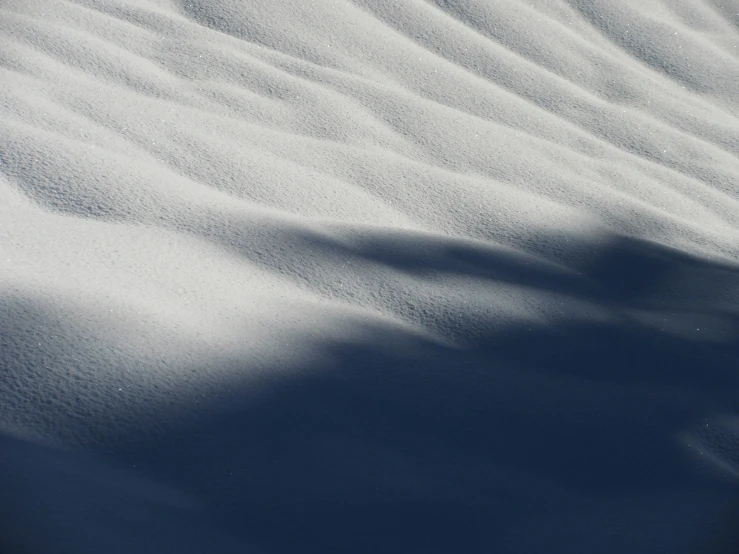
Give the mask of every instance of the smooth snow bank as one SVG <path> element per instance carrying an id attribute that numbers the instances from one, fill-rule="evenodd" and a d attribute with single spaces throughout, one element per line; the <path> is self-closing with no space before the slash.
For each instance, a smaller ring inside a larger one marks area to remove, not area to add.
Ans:
<path id="1" fill-rule="evenodd" d="M 698 535 L 727 485 L 713 485 L 684 453 L 680 435 L 705 418 L 737 410 L 739 322 L 739 6 L 731 0 L 554 1 L 212 0 L 9 0 L 0 7 L 0 426 L 8 450 L 37 460 L 40 439 L 107 456 L 196 497 L 223 529 L 204 524 L 192 533 L 274 552 L 488 552 L 553 551 L 642 552 L 675 547 Z M 49 533 L 78 552 L 112 551 L 96 534 L 83 544 Z M 197 516 L 182 512 L 182 526 Z"/>

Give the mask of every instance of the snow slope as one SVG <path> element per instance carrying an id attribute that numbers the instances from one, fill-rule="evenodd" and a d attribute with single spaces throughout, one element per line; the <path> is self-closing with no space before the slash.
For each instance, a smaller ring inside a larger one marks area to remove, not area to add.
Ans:
<path id="1" fill-rule="evenodd" d="M 689 552 L 731 514 L 739 453 L 730 424 L 711 434 L 704 429 L 739 410 L 739 4 L 734 0 L 311 0 L 7 0 L 0 5 L 0 440 L 0 492 L 4 491 L 0 542 L 35 552 L 256 551 L 268 553 Z M 170 495 L 192 499 L 171 509 Z"/>

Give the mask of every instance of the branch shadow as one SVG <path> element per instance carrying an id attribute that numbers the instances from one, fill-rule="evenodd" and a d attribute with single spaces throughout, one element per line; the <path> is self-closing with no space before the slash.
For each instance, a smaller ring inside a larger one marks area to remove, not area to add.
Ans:
<path id="1" fill-rule="evenodd" d="M 321 363 L 305 360 L 299 372 L 246 401 L 238 389 L 191 420 L 161 434 L 116 441 L 107 453 L 119 464 L 134 465 L 153 480 L 198 498 L 208 516 L 237 543 L 254 544 L 267 553 L 411 552 L 446 553 L 595 551 L 600 552 L 686 552 L 727 515 L 736 524 L 735 485 L 707 478 L 677 444 L 676 434 L 710 415 L 739 409 L 739 268 L 639 240 L 617 237 L 573 254 L 566 271 L 528 257 L 418 237 L 387 241 L 375 237 L 348 245 L 317 237 L 303 237 L 314 253 L 344 249 L 353 256 L 411 275 L 456 275 L 520 283 L 595 304 L 613 316 L 602 322 L 572 320 L 562 325 L 512 325 L 462 349 L 443 345 L 411 331 L 378 324 L 356 324 L 355 340 L 326 341 L 316 346 Z M 198 547 L 178 546 L 180 552 L 199 552 Z M 181 517 L 183 527 L 194 519 Z"/>

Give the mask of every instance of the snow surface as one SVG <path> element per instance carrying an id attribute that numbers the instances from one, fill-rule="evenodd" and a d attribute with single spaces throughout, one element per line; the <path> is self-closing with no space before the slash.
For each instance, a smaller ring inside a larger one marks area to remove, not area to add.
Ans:
<path id="1" fill-rule="evenodd" d="M 717 541 L 722 521 L 739 521 L 734 495 L 739 473 L 739 156 L 739 4 L 734 0 L 4 0 L 0 13 L 0 550 L 37 553 L 202 552 L 448 554 L 566 552 L 690 552 L 702 541 Z"/>

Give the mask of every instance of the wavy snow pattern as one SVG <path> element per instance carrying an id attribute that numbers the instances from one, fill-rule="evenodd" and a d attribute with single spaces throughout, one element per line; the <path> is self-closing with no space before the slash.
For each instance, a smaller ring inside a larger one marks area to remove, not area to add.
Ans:
<path id="1" fill-rule="evenodd" d="M 692 426 L 714 417 L 733 422 L 739 388 L 739 6 L 733 0 L 542 0 L 491 2 L 480 0 L 272 0 L 9 0 L 0 7 L 0 425 L 7 479 L 0 486 L 23 510 L 1 507 L 0 545 L 37 552 L 187 552 L 211 544 L 223 552 L 529 552 L 692 551 L 721 512 L 737 468 L 711 447 L 712 473 L 694 459 L 704 455 Z M 84 505 L 101 506 L 110 494 L 120 506 L 85 528 Z M 198 500 L 173 509 L 154 481 Z M 82 491 L 55 497 L 49 490 L 70 478 Z M 151 514 L 152 526 L 133 523 L 140 508 Z M 186 525 L 189 539 L 170 537 Z"/>

